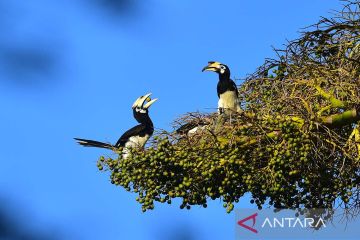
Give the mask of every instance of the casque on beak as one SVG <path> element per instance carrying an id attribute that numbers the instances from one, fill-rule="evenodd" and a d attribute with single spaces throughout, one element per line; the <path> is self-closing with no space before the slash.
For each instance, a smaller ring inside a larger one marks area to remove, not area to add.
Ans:
<path id="1" fill-rule="evenodd" d="M 151 100 L 150 95 L 153 93 L 149 93 L 147 94 L 142 96 L 137 99 L 132 106 L 133 109 L 137 107 L 145 109 L 147 109 L 156 101 L 158 100 L 156 99 Z M 144 105 L 146 106 L 143 106 L 145 101 L 147 101 L 149 102 Z"/>
<path id="2" fill-rule="evenodd" d="M 217 72 L 220 68 L 220 64 L 219 62 L 215 62 L 211 61 L 207 63 L 209 64 L 203 68 L 202 71 L 202 72 L 206 71 L 210 71 Z"/>

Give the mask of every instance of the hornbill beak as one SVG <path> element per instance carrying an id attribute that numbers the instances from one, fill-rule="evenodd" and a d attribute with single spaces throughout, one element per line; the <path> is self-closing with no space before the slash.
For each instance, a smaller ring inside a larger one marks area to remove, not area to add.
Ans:
<path id="1" fill-rule="evenodd" d="M 156 99 L 152 99 L 152 100 L 147 102 L 144 106 L 143 108 L 146 109 L 148 109 L 152 104 L 158 100 L 158 98 L 154 98 Z"/>
<path id="2" fill-rule="evenodd" d="M 157 99 L 155 99 L 151 100 L 150 95 L 153 93 L 149 93 L 147 94 L 142 96 L 137 99 L 132 106 L 133 109 L 137 107 L 146 109 L 150 107 Z M 145 101 L 147 101 L 149 102 L 144 105 L 146 106 L 143 106 Z"/>
<path id="3" fill-rule="evenodd" d="M 202 72 L 206 71 L 210 71 L 217 72 L 220 68 L 220 64 L 222 63 L 211 61 L 209 61 L 207 66 L 205 66 L 202 70 Z"/>

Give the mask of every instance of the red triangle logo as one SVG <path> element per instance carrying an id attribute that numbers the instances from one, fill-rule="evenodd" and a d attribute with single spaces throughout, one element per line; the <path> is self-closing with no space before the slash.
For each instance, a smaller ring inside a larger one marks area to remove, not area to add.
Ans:
<path id="1" fill-rule="evenodd" d="M 239 225 L 244 228 L 248 230 L 253 232 L 254 233 L 258 233 L 258 231 L 257 230 L 252 227 L 254 227 L 256 222 L 256 218 L 258 215 L 258 213 L 256 213 L 243 219 L 237 222 L 238 224 Z M 249 225 L 243 224 L 246 222 L 250 220 L 252 219 L 252 224 L 251 228 Z"/>

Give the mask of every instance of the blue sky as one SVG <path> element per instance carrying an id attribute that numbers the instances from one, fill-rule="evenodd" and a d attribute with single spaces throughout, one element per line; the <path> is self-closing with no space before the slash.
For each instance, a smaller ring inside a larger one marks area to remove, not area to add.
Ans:
<path id="1" fill-rule="evenodd" d="M 138 96 L 151 91 L 160 100 L 152 106 L 150 114 L 156 127 L 169 130 L 173 119 L 189 111 L 212 111 L 217 105 L 216 85 L 217 77 L 213 74 L 200 72 L 208 60 L 217 60 L 227 64 L 231 69 L 233 77 L 242 78 L 251 73 L 268 57 L 274 57 L 272 46 L 281 47 L 286 41 L 297 37 L 301 28 L 316 22 L 320 16 L 329 16 L 330 10 L 342 8 L 339 0 L 267 1 L 258 0 L 248 1 L 208 1 L 122 0 L 74 0 L 52 1 L 39 0 L 27 1 L 14 0 L 10 1 L 0 0 L 0 130 L 1 134 L 0 202 L 22 227 L 32 232 L 57 236 L 61 239 L 176 239 L 232 239 L 234 235 L 234 214 L 227 215 L 219 201 L 212 201 L 207 209 L 194 207 L 191 211 L 180 210 L 178 205 L 156 205 L 155 210 L 142 214 L 140 205 L 134 200 L 136 196 L 110 184 L 107 174 L 99 172 L 96 167 L 97 158 L 103 154 L 111 156 L 106 150 L 82 148 L 75 144 L 72 137 L 82 137 L 113 142 L 126 130 L 135 124 L 130 107 Z M 245 197 L 235 208 L 251 207 Z"/>

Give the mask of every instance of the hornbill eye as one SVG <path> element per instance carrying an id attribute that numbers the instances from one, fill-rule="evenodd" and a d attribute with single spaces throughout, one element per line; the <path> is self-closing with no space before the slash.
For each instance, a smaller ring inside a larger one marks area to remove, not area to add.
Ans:
<path id="1" fill-rule="evenodd" d="M 139 108 L 141 107 L 136 107 L 135 111 L 139 113 L 146 113 L 147 111 L 147 109 Z"/>
<path id="2" fill-rule="evenodd" d="M 220 73 L 223 74 L 227 71 L 227 67 L 226 66 L 221 64 L 220 67 Z"/>

